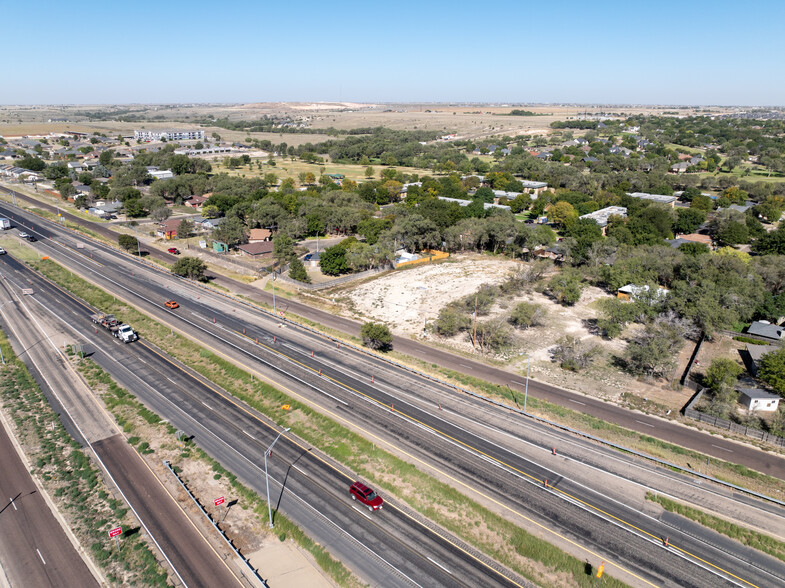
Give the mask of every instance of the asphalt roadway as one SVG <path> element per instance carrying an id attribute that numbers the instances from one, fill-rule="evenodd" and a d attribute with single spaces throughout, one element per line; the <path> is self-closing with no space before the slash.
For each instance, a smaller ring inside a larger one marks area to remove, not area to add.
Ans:
<path id="1" fill-rule="evenodd" d="M 549 473 L 504 452 L 500 453 L 499 448 L 442 422 L 434 421 L 431 415 L 421 412 L 413 412 L 410 406 L 404 407 L 414 421 L 427 423 L 430 429 L 447 427 L 446 436 L 478 448 L 480 456 L 490 456 L 496 463 L 489 465 L 482 457 L 468 461 L 463 450 L 451 451 L 442 444 L 434 445 L 432 438 L 426 435 L 418 441 L 411 432 L 405 434 L 400 426 L 399 416 L 391 411 L 383 411 L 379 414 L 371 414 L 367 409 L 369 405 L 347 396 L 341 401 L 345 404 L 351 402 L 351 413 L 363 413 L 363 419 L 400 437 L 404 437 L 424 451 L 428 451 L 442 463 L 452 464 L 455 469 L 478 480 L 486 492 L 497 492 L 497 500 L 514 500 L 518 509 L 533 509 L 556 521 L 573 536 L 586 538 L 586 529 L 595 529 L 594 533 L 589 534 L 589 541 L 598 550 L 605 549 L 620 555 L 641 574 L 648 575 L 647 569 L 654 573 L 654 577 L 669 584 L 702 586 L 708 578 L 692 569 L 690 580 L 677 559 L 667 564 L 667 560 L 674 554 L 660 554 L 641 569 L 641 556 L 652 549 L 646 545 L 652 538 L 656 541 L 669 532 L 658 525 L 664 532 L 656 531 L 649 539 L 619 535 L 613 532 L 613 525 L 601 533 L 603 525 L 574 507 L 537 490 L 531 491 L 506 475 L 499 477 L 498 466 L 504 459 L 506 468 L 531 478 L 542 480 Z M 150 282 L 143 283 L 141 274 L 139 279 L 126 285 L 130 287 L 140 287 L 143 292 L 139 295 L 154 300 L 163 299 L 172 292 Z M 204 399 L 184 400 L 178 405 L 189 406 L 190 411 L 205 413 L 200 422 L 215 420 L 215 407 L 208 406 L 208 412 L 198 406 L 216 401 L 208 396 Z M 201 315 L 215 311 L 210 301 L 200 302 L 189 300 L 189 310 Z M 570 489 L 570 481 L 563 479 L 551 479 L 551 487 L 558 487 L 568 494 L 581 494 L 581 489 Z M 594 495 L 590 500 L 606 512 L 614 512 L 615 506 L 612 501 L 603 502 L 602 495 Z M 238 332 L 241 328 L 242 323 L 233 324 L 233 313 L 224 313 L 220 318 L 219 326 L 229 324 Z M 717 561 L 716 554 L 703 554 L 701 544 L 691 543 L 690 551 Z M 350 381 L 345 384 L 351 388 L 377 393 L 358 381 Z M 394 397 L 384 395 L 379 400 L 380 404 L 389 406 L 400 401 Z M 165 387 L 164 381 L 174 376 L 171 372 L 164 372 L 161 377 L 151 377 L 150 380 L 159 382 Z M 679 538 L 672 533 L 672 541 L 687 545 L 692 540 L 687 536 Z M 308 362 L 307 349 L 294 350 L 301 355 L 299 361 Z M 331 371 L 330 375 L 335 379 L 346 378 L 345 374 Z M 345 481 L 324 485 L 330 488 L 345 485 Z M 344 394 L 345 390 L 331 389 L 330 394 L 337 395 Z M 636 522 L 636 526 L 645 526 L 651 528 L 653 523 Z M 635 513 L 619 513 L 629 520 Z M 153 358 L 147 358 L 142 362 L 146 365 L 153 363 Z M 167 391 L 167 396 L 176 397 L 176 391 Z M 387 384 L 393 389 L 396 380 L 392 379 Z M 257 438 L 255 434 L 241 433 L 253 439 Z M 239 434 L 240 442 L 235 445 L 243 445 L 243 435 Z M 251 349 L 251 353 L 260 354 L 260 349 Z M 285 366 L 280 370 L 284 373 L 292 366 Z M 210 321 L 206 321 L 208 328 L 212 330 L 213 326 Z M 284 340 L 280 344 L 292 348 Z M 93 263 L 98 263 L 101 258 L 97 256 Z M 768 585 L 759 580 L 756 585 Z M 111 267 L 104 261 L 103 268 Z M 347 364 L 342 368 L 349 369 L 351 365 Z M 567 510 L 573 511 L 568 518 Z M 113 273 L 103 269 L 104 274 Z M 671 576 L 678 569 L 678 575 Z M 262 332 L 261 337 L 269 336 Z"/>
<path id="2" fill-rule="evenodd" d="M 50 509 L 18 454 L 4 427 L 0 425 L 0 492 L 3 501 L 0 510 L 0 571 L 12 588 L 37 587 L 99 587 L 98 582 L 76 550 Z M 0 577 L 0 585 L 4 584 Z"/>
<path id="3" fill-rule="evenodd" d="M 92 449 L 144 527 L 168 560 L 180 584 L 191 587 L 243 586 L 219 553 L 211 546 L 133 448 L 108 423 L 109 419 L 87 388 L 67 379 L 70 369 L 63 365 L 61 356 L 53 350 L 38 325 L 46 320 L 35 322 L 25 305 L 18 303 L 4 307 L 3 326 L 9 326 L 9 337 L 15 333 L 15 346 L 27 350 L 23 357 L 47 396 L 54 401 L 68 431 L 81 443 Z M 7 294 L 28 284 L 20 273 L 29 272 L 28 267 L 9 256 L 0 259 L 4 271 L 0 299 L 10 299 Z M 0 485 L 10 498 L 19 494 L 26 503 L 28 495 L 22 487 L 4 487 L 11 482 L 20 485 L 19 476 L 5 477 L 0 477 Z M 62 577 L 56 585 L 79 586 L 88 584 L 79 582 L 80 569 L 71 577 L 69 568 L 62 566 Z M 58 561 L 56 548 L 49 545 L 40 548 L 42 559 Z M 34 541 L 31 533 L 19 533 L 31 547 L 38 547 L 35 542 L 46 533 L 36 528 Z M 0 517 L 0 523 L 5 520 L 13 521 L 13 505 L 9 505 Z M 24 582 L 18 586 L 46 586 L 51 584 Z M 61 529 L 55 524 L 52 529 L 52 536 L 57 537 L 56 531 Z M 27 557 L 24 561 L 34 568 L 33 558 Z M 6 543 L 1 539 L 14 535 L 1 533 L 0 544 Z M 68 312 L 67 307 L 61 310 L 64 317 Z M 112 345 L 113 339 L 108 337 L 107 345 Z M 31 500 L 41 499 L 36 493 Z M 25 545 L 19 542 L 19 550 Z"/>
<path id="4" fill-rule="evenodd" d="M 679 446 L 687 448 L 785 480 L 785 458 L 770 452 L 764 451 L 661 418 L 654 417 L 618 406 L 593 397 L 578 394 L 529 378 L 528 393 L 532 396 L 603 420 Z M 442 367 L 512 389 L 523 395 L 525 386 L 521 375 L 458 356 L 404 337 L 394 337 L 393 346 L 396 351 Z M 287 299 L 288 311 L 330 328 L 357 337 L 361 327 L 357 322 Z M 86 221 L 54 206 L 3 186 L 4 191 L 15 194 L 18 198 L 54 213 L 58 212 L 71 222 L 82 225 L 114 241 L 118 236 L 105 224 Z M 233 279 L 218 275 L 212 277 L 215 283 L 250 299 L 272 305 L 272 295 Z M 44 224 L 38 217 L 9 205 L 1 204 L 0 214 L 25 218 L 27 223 L 39 226 Z M 172 264 L 177 258 L 173 255 L 153 250 L 148 254 Z"/>
<path id="5" fill-rule="evenodd" d="M 422 586 L 519 586 L 523 583 L 495 562 L 437 529 L 407 508 L 389 501 L 384 510 L 371 516 L 349 500 L 348 487 L 354 479 L 348 471 L 287 435 L 279 440 L 273 455 L 268 459 L 274 505 L 304 527 L 372 585 L 399 585 Z M 90 310 L 36 275 L 29 272 L 22 281 L 31 280 L 36 300 L 66 317 L 71 311 L 83 320 L 73 320 L 73 328 L 97 347 L 91 358 L 107 370 L 118 381 L 175 426 L 195 436 L 198 443 L 261 495 L 265 492 L 263 472 L 265 450 L 278 431 L 267 419 L 224 395 L 217 395 L 213 385 L 189 374 L 181 366 L 177 366 L 143 340 L 129 345 L 123 345 L 100 330 L 96 334 L 87 319 Z M 138 486 L 146 496 L 154 490 L 155 480 L 145 480 L 143 470 L 131 472 L 117 453 L 128 449 L 120 436 L 92 443 L 95 449 L 122 487 L 130 485 L 126 497 L 147 523 L 152 535 L 169 546 L 166 553 L 179 570 L 181 554 L 172 535 L 180 532 L 174 524 L 168 532 L 167 517 L 154 511 L 155 500 L 147 499 L 141 507 L 137 506 Z M 9 256 L 5 263 L 13 271 L 25 272 L 26 267 Z M 225 582 L 211 585 L 228 586 Z"/>

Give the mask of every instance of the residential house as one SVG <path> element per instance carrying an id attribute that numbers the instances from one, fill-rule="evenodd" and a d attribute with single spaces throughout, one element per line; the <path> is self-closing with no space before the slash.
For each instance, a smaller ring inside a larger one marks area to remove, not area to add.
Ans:
<path id="1" fill-rule="evenodd" d="M 192 195 L 189 199 L 184 201 L 184 205 L 193 208 L 198 209 L 202 207 L 205 202 L 209 199 L 209 195 L 204 195 L 200 196 L 196 195 Z"/>
<path id="2" fill-rule="evenodd" d="M 562 263 L 565 258 L 563 251 L 556 247 L 548 247 L 538 246 L 531 250 L 525 247 L 522 249 L 522 253 L 530 258 L 549 259 L 557 263 Z"/>
<path id="3" fill-rule="evenodd" d="M 777 411 L 780 398 L 779 396 L 758 388 L 738 388 L 739 393 L 739 402 L 751 411 L 766 411 L 770 412 Z"/>
<path id="4" fill-rule="evenodd" d="M 630 157 L 631 150 L 620 146 L 614 146 L 609 149 L 609 154 L 620 155 L 626 158 Z"/>
<path id="5" fill-rule="evenodd" d="M 747 344 L 746 347 L 746 356 L 743 354 L 746 366 L 752 376 L 757 377 L 759 367 L 761 358 L 768 353 L 777 350 L 777 347 L 769 345 Z"/>
<path id="6" fill-rule="evenodd" d="M 79 173 L 85 170 L 85 166 L 80 162 L 72 161 L 67 163 L 67 167 L 69 171 L 73 171 L 75 173 Z"/>
<path id="7" fill-rule="evenodd" d="M 272 241 L 260 241 L 256 242 L 239 245 L 238 248 L 243 254 L 254 258 L 261 257 L 271 256 L 273 251 L 274 245 Z"/>
<path id="8" fill-rule="evenodd" d="M 772 324 L 767 321 L 754 321 L 746 331 L 749 334 L 753 335 L 774 341 L 782 341 L 785 337 L 785 327 Z"/>
<path id="9" fill-rule="evenodd" d="M 624 300 L 631 300 L 635 301 L 640 300 L 647 301 L 651 305 L 656 302 L 658 302 L 667 297 L 669 290 L 661 286 L 651 293 L 648 285 L 637 286 L 632 284 L 629 284 L 622 287 L 617 290 L 617 298 Z"/>
<path id="10" fill-rule="evenodd" d="M 168 240 L 177 238 L 177 233 L 178 227 L 182 219 L 180 218 L 171 218 L 159 223 L 156 233 L 160 237 L 162 237 Z"/>
<path id="11" fill-rule="evenodd" d="M 250 243 L 263 242 L 270 241 L 272 237 L 272 233 L 269 229 L 261 228 L 257 228 L 252 230 L 251 228 L 248 241 Z"/>
<path id="12" fill-rule="evenodd" d="M 203 229 L 208 230 L 213 230 L 216 228 L 225 220 L 223 216 L 218 218 L 210 219 L 204 219 L 201 224 Z"/>
<path id="13" fill-rule="evenodd" d="M 676 164 L 670 166 L 670 171 L 674 173 L 682 173 L 686 172 L 689 167 L 691 167 L 690 163 L 686 161 L 683 161 Z"/>
<path id="14" fill-rule="evenodd" d="M 744 213 L 755 205 L 755 202 L 747 201 L 744 205 L 732 204 L 727 207 L 730 209 L 735 210 L 739 212 Z"/>
<path id="15" fill-rule="evenodd" d="M 709 235 L 697 233 L 691 234 L 680 234 L 676 240 L 681 240 L 681 242 L 689 242 L 702 243 L 706 245 L 710 248 L 712 248 L 713 244 L 711 236 Z"/>

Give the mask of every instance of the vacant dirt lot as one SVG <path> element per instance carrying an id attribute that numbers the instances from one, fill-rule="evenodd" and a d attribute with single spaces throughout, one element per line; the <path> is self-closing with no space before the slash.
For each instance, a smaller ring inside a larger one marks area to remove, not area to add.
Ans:
<path id="1" fill-rule="evenodd" d="M 677 392 L 670 390 L 663 382 L 642 382 L 622 372 L 613 365 L 613 358 L 623 353 L 627 343 L 624 339 L 605 340 L 591 332 L 592 320 L 597 318 L 596 301 L 609 295 L 597 288 L 588 286 L 577 304 L 571 307 L 563 307 L 535 288 L 512 297 L 500 297 L 486 316 L 480 317 L 481 321 L 497 318 L 505 319 L 516 304 L 525 301 L 541 305 L 548 314 L 543 325 L 523 330 L 513 328 L 515 341 L 512 349 L 491 359 L 506 361 L 512 369 L 525 374 L 527 362 L 524 354 L 531 356 L 531 375 L 537 379 L 595 396 L 619 401 L 624 391 L 672 409 L 679 409 L 688 397 L 688 391 Z M 347 288 L 341 300 L 352 314 L 361 319 L 372 319 L 386 324 L 398 335 L 417 337 L 438 345 L 445 345 L 466 354 L 479 355 L 465 333 L 448 338 L 441 337 L 425 326 L 436 319 L 441 308 L 452 301 L 473 293 L 483 284 L 501 284 L 510 274 L 524 266 L 523 262 L 472 255 L 458 255 L 443 263 L 390 273 L 358 286 Z M 563 370 L 552 361 L 552 349 L 564 335 L 570 335 L 601 349 L 601 354 L 592 366 L 578 373 Z M 683 357 L 687 360 L 692 347 L 688 344 Z"/>

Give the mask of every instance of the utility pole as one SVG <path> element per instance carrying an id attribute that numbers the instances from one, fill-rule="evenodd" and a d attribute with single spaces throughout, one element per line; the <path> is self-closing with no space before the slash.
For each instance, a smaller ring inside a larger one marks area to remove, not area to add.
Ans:
<path id="1" fill-rule="evenodd" d="M 473 331 L 473 347 L 476 348 L 477 323 L 477 313 L 478 297 L 476 293 L 475 298 L 474 320 Z"/>

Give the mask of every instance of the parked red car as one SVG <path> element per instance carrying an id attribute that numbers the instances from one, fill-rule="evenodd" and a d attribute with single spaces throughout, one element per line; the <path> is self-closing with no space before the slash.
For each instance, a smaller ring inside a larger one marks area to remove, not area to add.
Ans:
<path id="1" fill-rule="evenodd" d="M 180 252 L 177 248 L 173 247 L 168 248 L 168 250 L 169 254 L 179 255 L 180 253 Z"/>
<path id="2" fill-rule="evenodd" d="M 350 486 L 350 493 L 352 500 L 358 500 L 367 506 L 370 511 L 381 509 L 384 502 L 382 498 L 375 493 L 376 492 L 361 482 L 357 481 Z"/>

